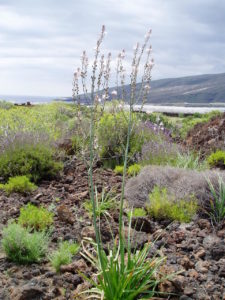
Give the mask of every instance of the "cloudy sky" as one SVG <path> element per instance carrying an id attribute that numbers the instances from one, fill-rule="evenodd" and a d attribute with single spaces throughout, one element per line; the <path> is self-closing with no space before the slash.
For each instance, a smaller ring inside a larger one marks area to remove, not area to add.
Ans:
<path id="1" fill-rule="evenodd" d="M 151 27 L 153 31 L 151 43 L 152 43 L 155 65 L 153 73 L 153 79 L 176 77 L 199 74 L 225 72 L 225 1 L 219 0 L 100 0 L 0 0 L 0 95 L 7 95 L 70 96 L 73 72 L 80 63 L 80 55 L 83 49 L 87 49 L 90 57 L 93 53 L 96 39 L 102 24 L 106 25 L 107 34 L 104 44 L 104 51 L 111 50 L 114 57 L 121 49 L 125 48 L 129 57 L 136 42 L 142 40 L 146 31 Z"/>

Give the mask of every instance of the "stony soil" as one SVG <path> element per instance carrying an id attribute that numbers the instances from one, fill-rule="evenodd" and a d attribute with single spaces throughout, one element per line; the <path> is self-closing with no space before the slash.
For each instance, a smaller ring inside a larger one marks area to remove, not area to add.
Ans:
<path id="1" fill-rule="evenodd" d="M 201 151 L 202 155 L 205 156 L 209 154 L 214 150 L 221 149 L 225 149 L 225 112 L 223 115 L 215 117 L 211 120 L 209 122 L 197 124 L 192 130 L 190 130 L 187 136 L 185 143 L 188 147 L 194 149 L 198 151 Z"/>
<path id="2" fill-rule="evenodd" d="M 166 263 L 162 266 L 161 271 L 167 274 L 175 273 L 173 278 L 163 283 L 158 287 L 161 292 L 172 293 L 163 297 L 167 299 L 179 299 L 184 300 L 199 299 L 203 300 L 212 299 L 225 299 L 225 223 L 214 229 L 208 220 L 197 218 L 189 224 L 185 224 L 162 222 L 157 222 L 148 218 L 133 219 L 133 240 L 136 247 L 140 248 L 148 241 L 157 240 L 152 247 L 148 257 L 153 256 L 158 250 L 161 255 L 167 255 Z M 39 205 L 50 206 L 55 213 L 54 222 L 54 228 L 51 238 L 50 249 L 55 249 L 59 240 L 72 240 L 80 242 L 85 237 L 94 237 L 94 233 L 91 220 L 89 216 L 83 207 L 84 200 L 88 198 L 88 188 L 87 171 L 84 165 L 74 158 L 66 163 L 64 172 L 59 179 L 49 182 L 43 182 L 35 193 L 26 197 L 15 194 L 8 197 L 1 191 L 0 196 L 0 231 L 9 219 L 18 217 L 20 207 L 29 202 Z M 62 267 L 60 274 L 56 274 L 46 258 L 41 264 L 33 264 L 29 266 L 19 266 L 8 261 L 2 252 L 0 252 L 0 300 L 68 299 L 77 299 L 76 292 L 84 286 L 83 280 L 78 274 L 78 270 L 90 277 L 93 272 L 91 267 L 79 254 L 74 257 L 72 264 Z M 119 195 L 121 188 L 121 176 L 117 176 L 111 170 L 105 170 L 96 167 L 94 171 L 94 180 L 100 192 L 103 187 L 109 190 L 113 187 Z M 101 223 L 103 241 L 106 245 L 112 241 L 108 223 L 103 217 Z M 118 211 L 112 211 L 110 221 L 111 227 L 116 236 L 118 225 Z M 126 216 L 124 225 L 127 226 Z"/>

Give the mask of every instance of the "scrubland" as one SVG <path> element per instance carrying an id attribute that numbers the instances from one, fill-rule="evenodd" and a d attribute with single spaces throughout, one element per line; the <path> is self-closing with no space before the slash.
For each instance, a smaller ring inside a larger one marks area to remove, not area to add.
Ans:
<path id="1" fill-rule="evenodd" d="M 149 114 L 135 113 L 133 107 L 138 96 L 144 101 L 150 89 L 151 72 L 154 62 L 151 58 L 151 48 L 148 44 L 151 32 L 147 33 L 143 45 L 135 45 L 131 75 L 131 91 L 128 111 L 125 107 L 123 94 L 118 95 L 116 89 L 112 91 L 113 100 L 109 99 L 109 81 L 111 54 L 100 56 L 100 48 L 105 32 L 104 25 L 96 46 L 91 78 L 92 86 L 89 95 L 86 86 L 88 60 L 85 50 L 81 56 L 82 66 L 74 74 L 73 92 L 74 104 L 56 103 L 31 106 L 14 106 L 6 102 L 0 101 L 0 299 L 104 299 L 111 300 L 154 299 L 223 299 L 225 295 L 225 245 L 224 241 L 225 229 L 225 116 L 217 112 L 174 119 L 158 113 Z M 123 63 L 125 55 L 124 49 L 117 57 L 117 82 L 123 87 L 125 81 Z M 137 95 L 135 89 L 140 62 L 145 52 L 147 57 L 144 65 L 141 94 Z M 80 78 L 85 96 L 90 97 L 92 105 L 84 107 L 80 101 Z"/>

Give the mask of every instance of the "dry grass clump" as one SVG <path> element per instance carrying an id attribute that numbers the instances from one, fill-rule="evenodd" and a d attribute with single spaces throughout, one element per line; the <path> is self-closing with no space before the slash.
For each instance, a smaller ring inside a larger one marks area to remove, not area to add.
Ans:
<path id="1" fill-rule="evenodd" d="M 154 187 L 157 186 L 162 189 L 162 188 L 166 188 L 169 194 L 173 195 L 177 199 L 189 199 L 193 194 L 196 198 L 200 207 L 207 210 L 210 206 L 210 201 L 212 198 L 212 194 L 210 191 L 209 185 L 207 180 L 209 179 L 212 183 L 215 188 L 218 189 L 218 174 L 221 178 L 225 179 L 225 172 L 206 171 L 198 172 L 198 171 L 175 168 L 171 167 L 153 166 L 148 166 L 143 168 L 139 175 L 137 177 L 129 179 L 126 185 L 125 190 L 125 196 L 127 200 L 129 205 L 135 207 L 141 207 L 145 206 L 148 201 L 149 194 L 153 191 Z"/>

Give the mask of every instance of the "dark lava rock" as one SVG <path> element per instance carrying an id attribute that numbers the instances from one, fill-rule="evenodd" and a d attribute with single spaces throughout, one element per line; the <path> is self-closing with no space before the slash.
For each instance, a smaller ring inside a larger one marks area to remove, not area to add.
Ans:
<path id="1" fill-rule="evenodd" d="M 39 300 L 43 299 L 44 294 L 44 290 L 42 287 L 38 286 L 35 285 L 35 286 L 30 283 L 27 284 L 21 287 L 14 289 L 11 296 L 12 296 L 12 299 L 17 300 Z"/>
<path id="2" fill-rule="evenodd" d="M 222 241 L 220 242 L 213 245 L 212 244 L 211 252 L 210 250 L 211 255 L 214 260 L 219 260 L 219 259 L 224 257 L 225 255 L 225 243 Z"/>
<path id="3" fill-rule="evenodd" d="M 148 233 L 153 233 L 155 228 L 154 223 L 149 220 L 148 218 L 144 217 L 133 217 L 132 220 L 132 229 L 133 227 L 136 231 L 140 231 Z"/>

